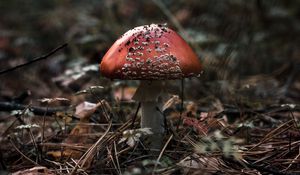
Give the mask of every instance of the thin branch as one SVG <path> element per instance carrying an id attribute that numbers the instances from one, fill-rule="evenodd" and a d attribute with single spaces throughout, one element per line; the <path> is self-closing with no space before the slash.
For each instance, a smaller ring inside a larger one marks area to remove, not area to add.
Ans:
<path id="1" fill-rule="evenodd" d="M 172 140 L 173 136 L 174 135 L 171 135 L 165 144 L 160 153 L 155 163 L 155 165 L 153 169 L 152 174 L 154 175 L 157 168 L 158 164 L 160 160 L 168 145 L 171 140 Z"/>
<path id="2" fill-rule="evenodd" d="M 14 67 L 10 68 L 0 71 L 0 76 L 6 73 L 7 73 L 11 72 L 15 70 L 31 64 L 36 62 L 47 58 L 52 55 L 59 50 L 67 46 L 68 44 L 66 43 L 56 48 L 50 52 L 40 57 L 34 59 L 23 64 L 18 65 Z"/>
<path id="3" fill-rule="evenodd" d="M 131 128 L 134 129 L 134 124 L 137 117 L 137 115 L 141 106 L 141 104 L 139 101 L 138 106 L 134 115 L 132 119 Z"/>
<path id="4" fill-rule="evenodd" d="M 169 19 L 176 28 L 183 34 L 185 39 L 188 39 L 189 38 L 186 33 L 184 29 L 180 23 L 167 7 L 164 4 L 164 3 L 159 0 L 152 0 L 161 10 Z"/>
<path id="5" fill-rule="evenodd" d="M 17 147 L 11 139 L 9 139 L 10 142 L 14 149 L 23 157 L 33 164 L 37 166 L 39 166 L 39 164 L 38 164 L 25 155 L 22 151 L 17 148 Z"/>
<path id="6" fill-rule="evenodd" d="M 70 108 L 68 107 L 56 107 L 50 108 L 49 106 L 47 110 L 47 107 L 44 107 L 30 106 L 30 110 L 36 115 L 41 115 L 41 116 L 45 115 L 50 116 L 56 113 L 57 112 L 63 112 L 68 110 Z M 28 106 L 28 105 L 19 104 L 15 103 L 7 102 L 0 102 L 0 111 L 8 111 L 19 110 L 23 110 L 29 107 Z"/>
<path id="7" fill-rule="evenodd" d="M 184 78 L 182 78 L 181 81 L 181 98 L 180 113 L 179 122 L 178 122 L 176 130 L 178 131 L 180 124 L 181 126 L 182 120 L 182 116 L 184 109 Z"/>

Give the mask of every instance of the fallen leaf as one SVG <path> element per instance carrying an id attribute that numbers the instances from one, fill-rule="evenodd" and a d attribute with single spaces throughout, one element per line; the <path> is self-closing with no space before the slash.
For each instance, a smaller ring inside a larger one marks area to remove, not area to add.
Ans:
<path id="1" fill-rule="evenodd" d="M 173 95 L 163 106 L 162 110 L 165 111 L 165 110 L 175 106 L 175 105 L 180 103 L 181 101 L 178 95 Z"/>
<path id="2" fill-rule="evenodd" d="M 88 118 L 95 112 L 98 107 L 97 104 L 88 102 L 84 101 L 86 102 L 83 102 L 76 106 L 75 116 L 80 119 L 82 120 L 86 119 L 90 119 Z"/>
<path id="3" fill-rule="evenodd" d="M 132 100 L 133 95 L 135 94 L 136 88 L 134 87 L 119 87 L 113 92 L 114 98 L 114 99 L 122 101 L 128 101 Z"/>

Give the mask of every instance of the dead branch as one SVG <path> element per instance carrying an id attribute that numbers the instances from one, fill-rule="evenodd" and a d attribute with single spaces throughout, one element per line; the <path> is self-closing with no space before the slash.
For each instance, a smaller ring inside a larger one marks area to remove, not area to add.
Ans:
<path id="1" fill-rule="evenodd" d="M 47 58 L 55 53 L 59 50 L 67 46 L 68 44 L 66 43 L 58 47 L 46 54 L 40 57 L 34 59 L 23 64 L 18 65 L 14 67 L 10 68 L 0 71 L 0 76 L 4 74 L 15 70 L 19 68 L 21 68 L 25 66 L 29 65 L 36 62 Z"/>
<path id="2" fill-rule="evenodd" d="M 50 116 L 56 113 L 57 112 L 63 112 L 68 110 L 70 108 L 68 107 L 47 107 L 49 108 L 44 107 L 30 106 L 30 110 L 36 115 L 45 115 Z M 28 106 L 28 105 L 19 104 L 15 103 L 5 102 L 0 102 L 0 111 L 8 111 L 19 110 L 23 110 L 29 107 Z"/>

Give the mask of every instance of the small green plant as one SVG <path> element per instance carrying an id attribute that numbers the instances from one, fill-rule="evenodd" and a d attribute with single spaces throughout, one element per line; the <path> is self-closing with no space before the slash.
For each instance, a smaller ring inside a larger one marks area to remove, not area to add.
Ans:
<path id="1" fill-rule="evenodd" d="M 123 136 L 120 140 L 119 143 L 121 143 L 125 141 L 126 141 L 127 145 L 131 146 L 129 147 L 134 147 L 134 145 L 138 142 L 139 142 L 141 136 L 146 135 L 148 135 L 153 134 L 150 128 L 139 128 L 141 129 L 126 130 L 123 132 Z"/>
<path id="2" fill-rule="evenodd" d="M 220 131 L 216 131 L 211 135 L 207 136 L 201 139 L 200 141 L 195 147 L 196 152 L 204 154 L 209 153 L 222 153 L 225 157 L 229 157 L 231 156 L 238 161 L 242 159 L 242 155 L 240 154 L 241 150 L 241 148 L 237 145 L 243 142 L 243 141 L 244 140 L 233 137 L 227 137 L 223 135 Z"/>

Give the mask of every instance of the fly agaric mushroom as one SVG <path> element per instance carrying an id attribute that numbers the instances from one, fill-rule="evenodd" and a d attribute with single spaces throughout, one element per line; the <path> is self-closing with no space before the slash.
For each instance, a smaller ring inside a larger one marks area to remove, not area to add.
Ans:
<path id="1" fill-rule="evenodd" d="M 151 148 L 160 148 L 164 131 L 164 118 L 162 114 L 158 109 L 162 111 L 162 98 L 165 94 L 162 80 L 177 79 L 182 79 L 186 77 L 198 76 L 201 71 L 201 65 L 196 55 L 188 44 L 174 31 L 164 25 L 155 24 L 140 26 L 130 30 L 120 37 L 111 47 L 104 56 L 100 65 L 100 70 L 103 76 L 113 79 L 120 79 L 141 80 L 141 83 L 132 99 L 141 102 L 141 111 L 142 109 L 141 124 L 141 128 L 151 128 L 153 134 L 152 139 Z"/>

